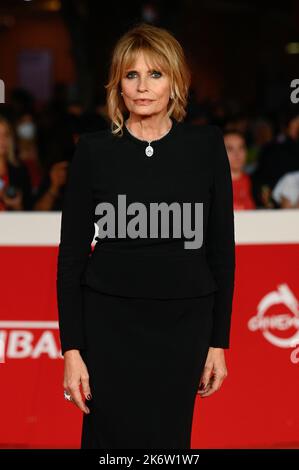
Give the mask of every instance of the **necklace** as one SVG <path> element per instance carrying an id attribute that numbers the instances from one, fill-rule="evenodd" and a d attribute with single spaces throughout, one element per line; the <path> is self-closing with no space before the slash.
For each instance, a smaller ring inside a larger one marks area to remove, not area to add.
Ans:
<path id="1" fill-rule="evenodd" d="M 143 142 L 147 142 L 148 144 L 146 148 L 145 147 L 145 152 L 146 156 L 150 157 L 153 155 L 154 151 L 153 147 L 151 145 L 152 142 L 155 142 L 161 140 L 165 135 L 169 133 L 172 127 L 172 126 L 158 139 L 152 140 L 154 141 L 149 141 L 137 138 L 131 131 L 128 127 L 127 124 L 127 122 L 125 122 L 126 129 L 127 129 L 132 136 Z"/>

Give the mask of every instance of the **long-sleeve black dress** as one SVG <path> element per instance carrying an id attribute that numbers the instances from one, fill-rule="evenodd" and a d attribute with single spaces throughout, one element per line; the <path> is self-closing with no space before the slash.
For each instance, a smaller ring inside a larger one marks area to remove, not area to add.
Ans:
<path id="1" fill-rule="evenodd" d="M 145 151 L 148 143 L 134 136 L 123 126 L 123 137 L 114 136 L 109 129 L 86 133 L 80 137 L 69 171 L 63 204 L 57 274 L 57 297 L 62 355 L 68 349 L 79 349 L 88 369 L 93 398 L 88 404 L 92 413 L 83 417 L 81 448 L 190 448 L 194 401 L 209 347 L 229 348 L 235 268 L 235 249 L 232 183 L 228 159 L 220 129 L 212 125 L 196 126 L 172 119 L 172 127 L 165 136 L 151 143 L 154 153 L 149 157 Z M 96 243 L 93 251 L 91 244 L 96 233 Z"/>

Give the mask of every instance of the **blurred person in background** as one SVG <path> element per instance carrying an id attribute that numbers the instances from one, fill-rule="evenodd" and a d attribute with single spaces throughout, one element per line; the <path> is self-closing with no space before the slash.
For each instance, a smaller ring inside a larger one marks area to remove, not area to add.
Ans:
<path id="1" fill-rule="evenodd" d="M 258 163 L 258 158 L 261 151 L 263 147 L 267 144 L 274 138 L 274 134 L 273 129 L 271 122 L 261 117 L 254 121 L 250 127 L 252 138 L 252 142 L 247 148 L 247 162 L 245 167 L 245 171 L 249 174 L 251 174 L 256 170 Z"/>
<path id="2" fill-rule="evenodd" d="M 236 130 L 242 133 L 245 139 L 247 135 L 249 128 L 249 117 L 244 113 L 238 112 L 229 117 L 224 126 L 224 130 L 226 131 Z"/>
<path id="3" fill-rule="evenodd" d="M 291 172 L 286 174 L 281 178 L 280 178 L 278 182 L 273 189 L 272 196 L 280 207 L 285 209 L 294 208 L 299 208 L 299 171 Z"/>
<path id="4" fill-rule="evenodd" d="M 32 200 L 30 178 L 28 171 L 26 167 L 19 158 L 16 151 L 16 146 L 13 128 L 8 120 L 0 116 L 0 211 L 12 211 L 31 210 Z"/>
<path id="5" fill-rule="evenodd" d="M 73 155 L 74 150 L 79 138 L 82 133 L 108 128 L 107 124 L 103 117 L 92 111 L 88 112 L 84 111 L 79 99 L 74 98 L 66 102 L 66 110 L 62 113 L 64 125 L 57 129 L 57 123 L 48 126 L 55 138 L 49 141 L 47 147 L 47 158 L 45 161 L 45 174 L 39 187 L 34 199 L 33 209 L 37 211 L 58 211 L 62 210 L 62 206 L 66 181 L 68 172 L 68 167 Z M 48 128 L 45 135 L 50 138 Z M 48 140 L 44 138 L 45 144 Z"/>
<path id="6" fill-rule="evenodd" d="M 52 99 L 42 111 L 39 117 L 39 137 L 38 142 L 43 171 L 43 176 L 40 184 L 34 196 L 33 206 L 33 210 L 38 211 L 60 211 L 62 207 L 63 198 L 66 181 L 69 162 L 71 161 L 77 141 L 84 128 L 82 124 L 82 108 L 79 102 L 75 100 L 68 100 L 61 97 L 58 101 L 59 115 L 54 105 L 58 99 Z M 63 90 L 63 86 L 58 88 Z"/>
<path id="7" fill-rule="evenodd" d="M 21 87 L 14 87 L 11 91 L 10 96 L 9 105 L 11 116 L 11 122 L 15 122 L 18 118 L 20 116 L 27 113 L 32 114 L 36 106 L 36 102 L 35 98 L 32 93 L 25 89 Z"/>
<path id="8" fill-rule="evenodd" d="M 299 171 L 299 110 L 294 111 L 292 110 L 287 113 L 285 119 L 283 132 L 279 139 L 274 139 L 263 147 L 259 155 L 257 168 L 252 175 L 254 196 L 257 202 L 258 206 L 269 208 L 276 208 L 277 204 L 272 195 L 272 191 L 279 179 L 287 173 L 295 171 Z"/>
<path id="9" fill-rule="evenodd" d="M 60 211 L 62 207 L 64 191 L 67 178 L 67 173 L 69 162 L 67 161 L 61 161 L 57 162 L 54 162 L 51 166 L 48 174 L 46 174 L 35 198 L 33 206 L 33 210 L 38 211 Z"/>
<path id="10" fill-rule="evenodd" d="M 245 173 L 244 169 L 246 162 L 246 157 L 247 151 L 245 139 L 242 132 L 238 130 L 225 130 L 223 133 L 224 137 L 224 141 L 229 160 L 231 172 L 233 188 L 233 194 L 234 210 L 251 210 L 256 208 L 256 205 L 252 195 L 252 186 L 250 176 Z"/>
<path id="11" fill-rule="evenodd" d="M 79 138 L 81 133 L 88 132 L 97 131 L 103 129 L 109 129 L 109 124 L 107 118 L 104 117 L 104 110 L 102 106 L 99 106 L 99 102 L 96 102 L 92 109 L 88 110 L 83 110 L 83 106 L 81 105 L 80 100 L 72 99 L 67 103 L 66 122 L 68 123 L 74 144 L 77 144 Z"/>
<path id="12" fill-rule="evenodd" d="M 30 176 L 32 192 L 35 193 L 40 185 L 42 177 L 42 168 L 39 159 L 36 137 L 37 139 L 37 130 L 33 115 L 29 112 L 25 112 L 20 115 L 15 124 L 16 135 L 20 158 L 26 167 Z"/>

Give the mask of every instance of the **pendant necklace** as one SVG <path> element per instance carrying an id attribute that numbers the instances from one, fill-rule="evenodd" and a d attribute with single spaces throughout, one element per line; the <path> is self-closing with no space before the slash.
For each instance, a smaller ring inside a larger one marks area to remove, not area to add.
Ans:
<path id="1" fill-rule="evenodd" d="M 149 141 L 137 138 L 130 130 L 128 127 L 126 121 L 125 124 L 126 128 L 132 136 L 143 142 L 147 142 L 148 144 L 146 148 L 145 147 L 145 152 L 146 156 L 150 157 L 153 155 L 154 151 L 153 147 L 151 145 L 152 142 L 158 141 L 162 139 L 165 135 L 169 133 L 172 127 L 172 126 L 158 139 L 151 141 Z"/>

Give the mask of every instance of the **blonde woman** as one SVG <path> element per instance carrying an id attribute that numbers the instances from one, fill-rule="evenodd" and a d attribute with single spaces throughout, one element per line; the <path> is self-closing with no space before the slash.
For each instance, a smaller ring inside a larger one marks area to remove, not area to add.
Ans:
<path id="1" fill-rule="evenodd" d="M 81 443 L 81 448 L 149 448 L 190 449 L 193 411 L 196 394 L 206 397 L 218 390 L 227 374 L 224 352 L 229 344 L 235 261 L 233 198 L 229 164 L 221 132 L 218 127 L 208 125 L 197 127 L 183 122 L 191 78 L 181 45 L 169 31 L 148 24 L 138 24 L 119 39 L 113 52 L 107 94 L 107 103 L 112 129 L 86 133 L 80 137 L 69 172 L 62 213 L 57 279 L 60 337 L 65 366 L 63 384 L 65 398 L 84 412 Z M 95 248 L 90 249 L 96 227 L 97 232 Z"/>
<path id="2" fill-rule="evenodd" d="M 0 211 L 15 211 L 28 210 L 32 207 L 31 186 L 29 172 L 20 159 L 16 150 L 13 128 L 8 120 L 0 115 Z"/>

